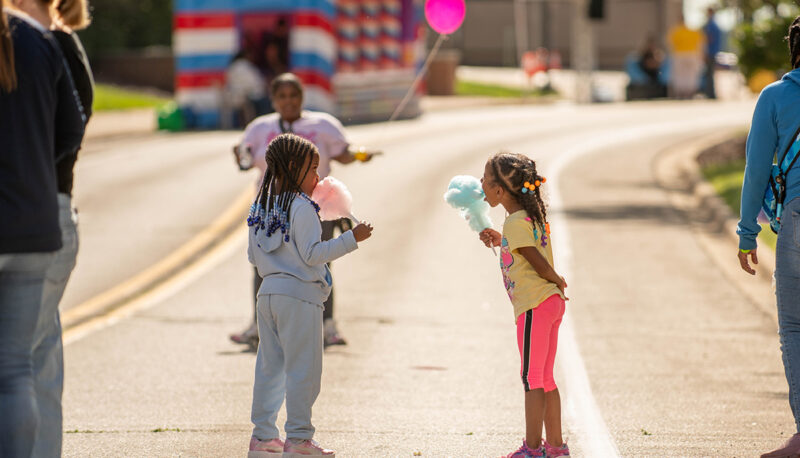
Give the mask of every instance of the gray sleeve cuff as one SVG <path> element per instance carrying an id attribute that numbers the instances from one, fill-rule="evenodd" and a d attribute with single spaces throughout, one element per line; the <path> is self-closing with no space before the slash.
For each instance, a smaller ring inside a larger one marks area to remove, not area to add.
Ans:
<path id="1" fill-rule="evenodd" d="M 355 237 L 352 230 L 349 230 L 341 235 L 342 240 L 343 240 L 348 253 L 356 250 L 358 247 Z"/>

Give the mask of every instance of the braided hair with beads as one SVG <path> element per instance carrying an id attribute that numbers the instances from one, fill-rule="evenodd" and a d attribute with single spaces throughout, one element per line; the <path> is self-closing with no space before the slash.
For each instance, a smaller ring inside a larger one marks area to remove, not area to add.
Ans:
<path id="1" fill-rule="evenodd" d="M 541 239 L 542 246 L 546 246 L 549 229 L 546 213 L 546 207 L 541 195 L 541 184 L 547 180 L 538 174 L 535 162 L 525 155 L 505 152 L 495 154 L 488 160 L 497 183 L 517 201 L 523 208 L 532 222 L 534 230 L 534 238 L 538 232 L 537 228 L 543 231 Z"/>
<path id="2" fill-rule="evenodd" d="M 786 38 L 788 42 L 790 54 L 790 63 L 793 69 L 800 67 L 800 16 L 797 16 L 790 26 L 788 35 Z"/>
<path id="3" fill-rule="evenodd" d="M 283 236 L 285 242 L 289 242 L 290 215 L 292 204 L 297 196 L 309 201 L 319 213 L 319 207 L 310 197 L 303 193 L 300 187 L 310 169 L 313 157 L 319 154 L 317 148 L 311 142 L 296 135 L 288 133 L 277 136 L 268 144 L 266 154 L 267 167 L 258 193 L 254 202 L 251 207 L 247 222 L 248 226 L 255 226 L 256 234 L 260 229 L 267 231 L 266 236 L 270 237 L 279 230 Z"/>

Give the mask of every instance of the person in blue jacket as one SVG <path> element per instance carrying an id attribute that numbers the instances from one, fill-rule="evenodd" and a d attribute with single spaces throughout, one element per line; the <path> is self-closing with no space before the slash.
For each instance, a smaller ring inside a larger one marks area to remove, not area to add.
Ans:
<path id="1" fill-rule="evenodd" d="M 781 155 L 794 140 L 795 134 L 800 126 L 800 15 L 790 25 L 788 40 L 792 70 L 784 75 L 781 80 L 766 87 L 758 98 L 746 144 L 746 163 L 741 202 L 741 218 L 738 225 L 739 245 L 738 257 L 742 269 L 754 276 L 755 271 L 750 262 L 758 264 L 756 236 L 762 230 L 757 219 L 776 153 Z M 781 448 L 761 456 L 768 458 L 800 455 L 800 161 L 787 172 L 785 205 L 777 240 L 775 277 L 779 332 L 785 372 L 789 388 L 789 401 L 795 420 L 797 431 Z"/>
<path id="2" fill-rule="evenodd" d="M 716 55 L 722 50 L 722 33 L 715 20 L 715 9 L 712 7 L 707 7 L 707 21 L 703 28 L 705 39 L 705 68 L 703 80 L 703 91 L 707 98 L 712 99 L 717 99 L 714 78 L 716 63 Z"/>

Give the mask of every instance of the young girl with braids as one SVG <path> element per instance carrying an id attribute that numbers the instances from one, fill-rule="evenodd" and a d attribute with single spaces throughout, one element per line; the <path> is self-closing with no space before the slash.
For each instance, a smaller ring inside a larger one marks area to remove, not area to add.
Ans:
<path id="1" fill-rule="evenodd" d="M 282 134 L 270 142 L 266 150 L 267 168 L 259 191 L 248 218 L 249 234 L 248 259 L 255 265 L 262 280 L 257 297 L 257 320 L 259 336 L 252 410 L 253 431 L 248 458 L 316 456 L 334 456 L 334 452 L 321 447 L 312 439 L 315 429 L 311 422 L 312 406 L 320 391 L 323 344 L 323 304 L 331 291 L 331 276 L 327 263 L 355 250 L 359 243 L 371 235 L 372 225 L 362 223 L 331 240 L 321 241 L 322 231 L 317 204 L 309 198 L 318 182 L 319 153 L 313 143 L 293 134 Z M 287 417 L 285 425 L 287 441 L 281 441 L 275 421 L 285 398 Z"/>
<path id="2" fill-rule="evenodd" d="M 526 436 L 521 447 L 505 457 L 512 458 L 569 456 L 569 450 L 561 435 L 561 410 L 559 393 L 553 378 L 553 371 L 559 328 L 565 309 L 565 280 L 554 270 L 549 224 L 546 219 L 546 209 L 541 196 L 541 186 L 547 181 L 537 173 L 535 161 L 520 154 L 498 153 L 486 162 L 482 183 L 486 201 L 493 207 L 502 204 L 508 214 L 503 226 L 502 234 L 490 228 L 480 232 L 479 237 L 486 245 L 501 247 L 501 269 L 506 290 L 513 305 L 521 363 L 521 377 L 525 392 Z M 547 441 L 542 438 L 543 423 L 547 434 Z"/>

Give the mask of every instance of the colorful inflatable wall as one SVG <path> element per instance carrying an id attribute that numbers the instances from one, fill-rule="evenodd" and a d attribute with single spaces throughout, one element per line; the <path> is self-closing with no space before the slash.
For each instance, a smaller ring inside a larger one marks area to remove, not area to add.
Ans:
<path id="1" fill-rule="evenodd" d="M 305 108 L 330 112 L 346 122 L 355 122 L 385 119 L 391 114 L 411 84 L 424 56 L 424 29 L 422 21 L 423 0 L 174 0 L 174 36 L 173 45 L 176 62 L 176 100 L 187 114 L 188 127 L 213 128 L 221 125 L 226 70 L 235 54 L 245 48 L 260 52 L 259 45 L 278 29 L 288 29 L 287 48 L 288 69 L 300 77 L 306 89 Z M 418 97 L 414 98 L 403 114 L 404 118 L 419 114 Z"/>

